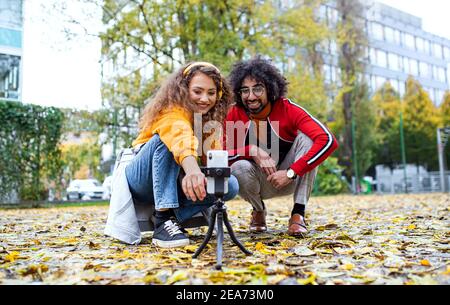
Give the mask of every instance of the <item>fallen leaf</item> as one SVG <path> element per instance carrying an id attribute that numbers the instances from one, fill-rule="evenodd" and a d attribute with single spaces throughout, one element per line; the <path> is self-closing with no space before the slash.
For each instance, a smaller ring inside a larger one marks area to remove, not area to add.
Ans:
<path id="1" fill-rule="evenodd" d="M 183 249 L 187 251 L 189 253 L 195 253 L 195 252 L 198 248 L 198 246 L 196 245 L 188 245 L 183 248 Z"/>
<path id="2" fill-rule="evenodd" d="M 20 257 L 20 253 L 16 251 L 13 251 L 11 252 L 4 257 L 3 260 L 7 262 L 11 262 L 11 263 L 18 259 Z"/>
<path id="3" fill-rule="evenodd" d="M 408 230 L 412 230 L 416 229 L 416 225 L 412 224 L 408 226 L 407 229 Z"/>
<path id="4" fill-rule="evenodd" d="M 350 271 L 354 269 L 355 265 L 352 264 L 352 263 L 348 263 L 343 265 L 340 267 L 344 270 Z"/>
<path id="5" fill-rule="evenodd" d="M 424 259 L 420 261 L 420 264 L 423 266 L 431 266 L 430 262 L 428 260 Z"/>
<path id="6" fill-rule="evenodd" d="M 316 278 L 316 274 L 312 272 L 305 272 L 306 275 L 309 275 L 308 278 L 304 279 L 297 279 L 297 282 L 301 285 L 307 285 L 311 284 L 313 285 L 317 285 L 316 281 L 315 283 Z"/>
<path id="7" fill-rule="evenodd" d="M 316 252 L 313 251 L 308 248 L 309 247 L 304 246 L 301 246 L 294 248 L 294 252 L 296 255 L 304 257 L 313 256 L 317 255 Z"/>
<path id="8" fill-rule="evenodd" d="M 174 272 L 172 276 L 170 276 L 165 284 L 170 285 L 177 282 L 184 280 L 186 280 L 188 277 L 188 272 L 184 270 L 178 270 Z"/>

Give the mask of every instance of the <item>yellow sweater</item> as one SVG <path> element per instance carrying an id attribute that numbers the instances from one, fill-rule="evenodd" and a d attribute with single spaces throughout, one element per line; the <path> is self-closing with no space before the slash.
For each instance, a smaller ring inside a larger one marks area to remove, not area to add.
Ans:
<path id="1" fill-rule="evenodd" d="M 153 135 L 158 134 L 163 142 L 172 153 L 177 164 L 181 165 L 181 164 L 185 157 L 192 156 L 198 158 L 198 154 L 199 140 L 195 137 L 193 127 L 190 118 L 190 114 L 181 107 L 175 107 L 173 108 L 164 110 L 154 121 L 151 126 L 140 133 L 135 141 L 133 141 L 132 146 L 135 146 L 142 143 L 145 143 L 151 139 Z M 220 142 L 214 140 L 209 149 L 221 149 Z"/>

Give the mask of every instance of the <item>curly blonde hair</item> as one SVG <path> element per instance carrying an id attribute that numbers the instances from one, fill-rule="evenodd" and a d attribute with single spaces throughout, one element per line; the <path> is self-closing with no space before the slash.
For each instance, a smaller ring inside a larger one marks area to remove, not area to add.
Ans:
<path id="1" fill-rule="evenodd" d="M 149 101 L 145 107 L 139 123 L 140 132 L 150 127 L 157 117 L 161 114 L 163 110 L 177 106 L 186 110 L 190 114 L 191 122 L 193 122 L 195 104 L 191 102 L 189 95 L 189 84 L 193 77 L 198 73 L 203 73 L 212 79 L 216 85 L 218 98 L 213 108 L 206 114 L 202 118 L 203 123 L 214 120 L 223 124 L 227 113 L 233 102 L 233 94 L 230 86 L 227 81 L 216 67 L 211 64 L 205 63 L 192 62 L 182 67 L 167 78 L 153 97 Z"/>

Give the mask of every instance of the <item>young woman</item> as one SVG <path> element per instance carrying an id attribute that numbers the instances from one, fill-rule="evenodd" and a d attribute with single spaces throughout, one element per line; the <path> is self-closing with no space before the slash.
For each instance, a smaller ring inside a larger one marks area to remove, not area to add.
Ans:
<path id="1" fill-rule="evenodd" d="M 114 181 L 109 215 L 105 233 L 130 243 L 140 243 L 140 237 L 136 232 L 136 221 L 132 219 L 132 225 L 127 227 L 131 220 L 120 214 L 134 205 L 134 207 L 149 205 L 155 205 L 155 227 L 152 243 L 160 247 L 168 248 L 189 245 L 187 233 L 179 224 L 201 211 L 213 205 L 215 198 L 206 193 L 206 179 L 198 164 L 205 166 L 206 160 L 204 156 L 209 149 L 222 149 L 221 141 L 209 141 L 211 147 L 203 147 L 199 153 L 199 147 L 208 134 L 202 133 L 202 140 L 195 136 L 194 129 L 194 115 L 200 116 L 202 125 L 210 121 L 223 122 L 232 100 L 232 94 L 229 86 L 217 67 L 207 62 L 193 62 L 183 67 L 169 77 L 146 107 L 139 124 L 140 133 L 133 143 L 133 156 L 122 171 L 118 170 L 116 176 L 126 178 L 130 198 L 117 199 L 119 190 L 114 198 Z M 238 192 L 238 182 L 233 176 L 228 179 L 228 193 L 224 196 L 225 201 L 234 198 Z M 127 212 L 131 215 L 135 215 L 132 210 Z M 117 200 L 123 203 L 114 205 Z M 120 178 L 115 178 L 119 184 Z M 123 198 L 123 187 L 121 193 Z"/>

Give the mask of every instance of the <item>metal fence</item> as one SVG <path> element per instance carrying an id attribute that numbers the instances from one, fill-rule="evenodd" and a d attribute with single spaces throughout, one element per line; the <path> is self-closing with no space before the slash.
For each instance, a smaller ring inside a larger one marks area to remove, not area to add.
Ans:
<path id="1" fill-rule="evenodd" d="M 448 192 L 450 184 L 450 171 L 446 171 L 444 175 L 445 183 L 444 185 L 445 189 L 442 188 L 441 181 L 440 172 L 428 172 L 421 166 L 411 165 L 407 165 L 406 171 L 402 168 L 396 168 L 392 170 L 385 166 L 380 165 L 376 167 L 376 192 L 383 194 L 408 193 L 444 192 Z M 406 173 L 406 180 L 405 177 L 405 171 Z"/>

